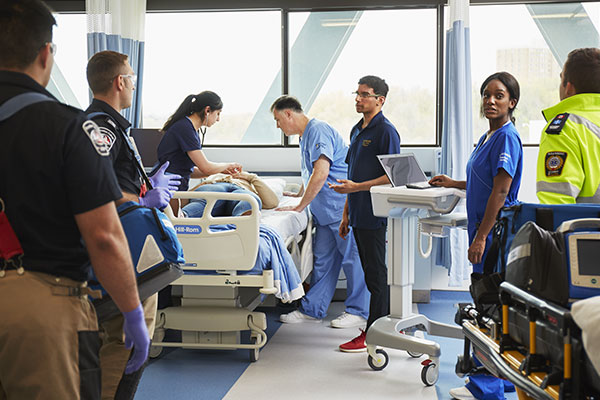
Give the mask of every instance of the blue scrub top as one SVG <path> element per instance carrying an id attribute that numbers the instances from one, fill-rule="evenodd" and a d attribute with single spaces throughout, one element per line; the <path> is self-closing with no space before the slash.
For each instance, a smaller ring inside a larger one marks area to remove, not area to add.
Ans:
<path id="1" fill-rule="evenodd" d="M 326 182 L 309 205 L 310 210 L 317 224 L 322 225 L 327 225 L 341 222 L 346 198 L 346 194 L 340 194 L 329 188 L 328 183 L 337 184 L 336 179 L 347 179 L 348 166 L 345 161 L 347 153 L 347 147 L 339 133 L 332 127 L 326 123 L 312 118 L 307 125 L 300 140 L 302 179 L 306 188 L 313 171 L 313 164 L 320 156 L 324 156 L 329 160 L 330 168 Z"/>
<path id="2" fill-rule="evenodd" d="M 362 120 L 351 129 L 351 141 L 346 160 L 348 167 L 348 179 L 357 182 L 363 182 L 377 178 L 386 174 L 376 156 L 384 154 L 400 154 L 400 137 L 396 129 L 386 117 L 380 111 L 369 123 L 367 127 L 361 130 Z M 349 212 L 349 221 L 351 226 L 360 229 L 377 229 L 387 224 L 387 219 L 373 216 L 373 211 L 370 191 L 361 191 L 348 194 Z"/>
<path id="3" fill-rule="evenodd" d="M 478 227 L 483 218 L 489 197 L 492 191 L 494 177 L 498 174 L 500 169 L 504 169 L 512 178 L 512 182 L 503 206 L 510 206 L 516 203 L 521 181 L 523 162 L 523 150 L 520 137 L 513 123 L 509 121 L 492 135 L 488 141 L 484 143 L 486 134 L 481 137 L 467 164 L 466 173 L 466 193 L 468 225 L 469 244 L 473 241 Z M 474 272 L 480 272 L 484 269 L 482 263 L 473 266 Z M 486 242 L 486 248 L 483 260 L 491 243 L 491 231 Z"/>
<path id="4" fill-rule="evenodd" d="M 188 156 L 186 152 L 203 149 L 198 134 L 191 121 L 187 116 L 177 121 L 170 127 L 166 131 L 157 149 L 157 154 L 159 162 L 159 166 L 168 161 L 170 162 L 169 166 L 165 172 L 182 175 L 181 183 L 178 189 L 180 191 L 184 191 L 188 190 L 189 184 L 189 180 L 195 164 Z"/>

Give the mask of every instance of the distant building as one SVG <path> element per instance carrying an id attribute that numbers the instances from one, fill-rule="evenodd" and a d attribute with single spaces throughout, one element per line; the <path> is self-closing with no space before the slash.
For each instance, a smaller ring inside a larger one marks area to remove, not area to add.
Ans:
<path id="1" fill-rule="evenodd" d="M 530 79 L 541 78 L 558 78 L 562 69 L 554 58 L 549 49 L 545 48 L 514 48 L 510 49 L 499 49 L 496 53 L 496 63 L 498 71 L 507 71 L 514 75 L 518 80 L 523 81 Z"/>

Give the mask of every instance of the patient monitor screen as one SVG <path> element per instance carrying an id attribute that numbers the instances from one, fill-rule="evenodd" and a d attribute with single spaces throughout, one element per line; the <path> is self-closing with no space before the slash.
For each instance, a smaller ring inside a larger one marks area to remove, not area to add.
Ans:
<path id="1" fill-rule="evenodd" d="M 407 154 L 405 155 L 380 156 L 381 163 L 393 186 L 402 186 L 408 184 L 422 182 L 428 180 L 418 164 L 413 154 Z"/>
<path id="2" fill-rule="evenodd" d="M 600 260 L 600 240 L 596 239 L 577 239 L 578 265 L 578 270 L 580 275 L 595 276 L 600 276 L 600 263 L 597 261 Z"/>

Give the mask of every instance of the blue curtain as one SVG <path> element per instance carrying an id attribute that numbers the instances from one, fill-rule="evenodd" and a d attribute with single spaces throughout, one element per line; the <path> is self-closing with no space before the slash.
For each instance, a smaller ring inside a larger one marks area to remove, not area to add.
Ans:
<path id="1" fill-rule="evenodd" d="M 452 24 L 446 34 L 445 82 L 444 113 L 442 135 L 442 156 L 440 172 L 458 180 L 466 180 L 466 164 L 471 151 L 473 142 L 472 123 L 472 114 L 470 52 L 470 37 L 468 25 L 468 12 L 469 2 L 465 0 L 450 0 L 449 5 Z M 465 230 L 452 229 L 449 238 L 441 240 L 438 247 L 436 264 L 441 265 L 449 269 L 449 286 L 461 286 L 463 280 L 468 278 L 468 263 L 466 255 L 469 241 Z M 465 212 L 464 205 L 460 205 L 455 212 Z"/>
<path id="2" fill-rule="evenodd" d="M 144 50 L 145 44 L 143 41 L 125 38 L 115 34 L 108 34 L 101 32 L 93 32 L 87 34 L 88 59 L 99 51 L 110 50 L 125 54 L 129 56 L 129 62 L 137 77 L 137 82 L 131 107 L 122 111 L 122 115 L 131 122 L 133 128 L 137 128 L 141 127 L 141 110 L 143 82 L 144 58 Z"/>
<path id="3" fill-rule="evenodd" d="M 144 39 L 146 8 L 146 0 L 86 0 L 86 8 L 88 32 L 87 37 L 88 59 L 98 52 L 108 50 L 119 52 L 128 56 L 130 65 L 138 78 L 131 107 L 122 111 L 122 115 L 131 122 L 133 128 L 141 128 L 141 104 L 143 85 L 144 59 Z"/>

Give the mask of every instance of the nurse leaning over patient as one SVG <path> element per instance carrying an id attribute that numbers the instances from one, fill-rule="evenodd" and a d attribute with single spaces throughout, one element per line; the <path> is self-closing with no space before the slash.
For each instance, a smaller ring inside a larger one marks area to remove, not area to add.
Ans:
<path id="1" fill-rule="evenodd" d="M 174 114 L 170 116 L 162 129 L 164 135 L 158 147 L 157 154 L 160 166 L 167 161 L 171 162 L 166 172 L 181 175 L 182 179 L 178 191 L 188 191 L 190 178 L 201 178 L 217 173 L 234 174 L 241 171 L 242 167 L 239 163 L 217 163 L 209 161 L 203 153 L 202 148 L 206 129 L 220 120 L 220 115 L 223 105 L 221 98 L 215 93 L 211 91 L 205 91 L 195 95 L 189 95 L 180 105 Z M 198 134 L 202 132 L 202 140 Z M 177 204 L 174 210 L 178 209 Z"/>
<path id="2" fill-rule="evenodd" d="M 483 273 L 483 262 L 491 243 L 491 231 L 497 214 L 501 207 L 510 206 L 516 203 L 521 180 L 523 152 L 520 136 L 515 127 L 513 113 L 519 100 L 520 92 L 518 81 L 508 72 L 499 72 L 488 77 L 481 86 L 480 93 L 482 97 L 481 113 L 489 122 L 489 129 L 479 140 L 467 163 L 466 181 L 456 181 L 445 175 L 434 176 L 429 182 L 433 185 L 466 189 L 469 243 L 468 258 L 473 265 L 473 272 Z M 466 387 L 451 389 L 450 394 L 457 399 L 504 399 L 504 388 L 503 381 L 492 376 L 478 375 L 471 377 Z"/>

